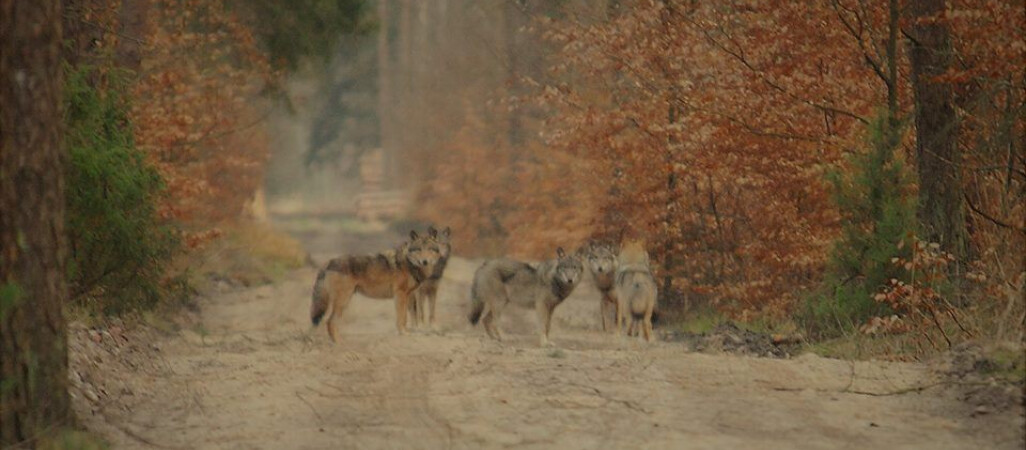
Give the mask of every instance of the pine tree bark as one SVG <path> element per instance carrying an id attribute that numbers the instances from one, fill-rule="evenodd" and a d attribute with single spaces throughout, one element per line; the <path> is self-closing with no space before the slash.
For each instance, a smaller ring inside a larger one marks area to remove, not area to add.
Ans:
<path id="1" fill-rule="evenodd" d="M 32 446 L 40 436 L 68 423 L 70 416 L 67 376 L 66 330 L 61 308 L 67 294 L 64 273 L 65 240 L 61 101 L 63 81 L 61 59 L 62 22 L 61 5 L 58 0 L 0 0 L 0 351 L 0 447 L 19 444 Z"/>
<path id="2" fill-rule="evenodd" d="M 954 105 L 953 89 L 950 84 L 936 81 L 936 77 L 945 73 L 951 65 L 953 53 L 947 24 L 936 20 L 945 10 L 945 0 L 912 0 L 909 4 L 911 19 L 911 48 L 912 80 L 915 99 L 915 115 L 917 146 L 917 168 L 919 183 L 919 203 L 918 218 L 923 228 L 925 240 L 939 243 L 945 251 L 952 253 L 959 261 L 964 261 L 968 254 L 968 243 L 961 171 L 961 153 L 958 146 L 958 126 Z"/>

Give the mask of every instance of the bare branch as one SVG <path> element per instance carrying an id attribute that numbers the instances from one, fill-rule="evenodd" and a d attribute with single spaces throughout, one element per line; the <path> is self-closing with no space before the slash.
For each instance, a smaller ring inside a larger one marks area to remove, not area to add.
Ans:
<path id="1" fill-rule="evenodd" d="M 821 103 L 799 97 L 771 79 L 766 75 L 765 71 L 756 67 L 749 61 L 738 43 L 731 38 L 721 27 L 720 32 L 724 34 L 725 38 L 732 41 L 735 47 L 739 47 L 737 51 L 729 48 L 717 39 L 707 30 L 690 18 L 683 19 L 696 27 L 706 38 L 713 46 L 719 49 L 735 59 L 748 69 L 755 74 L 767 85 L 788 97 L 794 100 L 820 110 L 831 112 L 852 118 L 866 124 L 870 123 L 867 119 L 855 113 Z"/>
<path id="2" fill-rule="evenodd" d="M 973 212 L 994 224 L 999 226 L 1026 234 L 1026 226 L 1018 226 L 1005 222 L 990 215 L 980 209 L 969 199 L 968 195 L 963 194 L 966 203 Z"/>

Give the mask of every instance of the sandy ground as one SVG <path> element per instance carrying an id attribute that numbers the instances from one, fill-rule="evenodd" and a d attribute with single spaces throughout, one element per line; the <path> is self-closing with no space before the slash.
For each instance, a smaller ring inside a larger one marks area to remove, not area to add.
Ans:
<path id="1" fill-rule="evenodd" d="M 558 349 L 537 348 L 532 311 L 511 312 L 503 318 L 508 342 L 491 342 L 480 328 L 471 328 L 465 319 L 469 283 L 476 263 L 454 258 L 441 286 L 438 329 L 397 336 L 392 302 L 356 297 L 340 330 L 344 342 L 332 346 L 323 327 L 311 331 L 308 316 L 313 269 L 299 270 L 279 284 L 225 293 L 203 300 L 196 324 L 178 332 L 123 336 L 79 330 L 98 342 L 117 341 L 116 349 L 100 355 L 73 349 L 73 392 L 85 425 L 109 437 L 117 448 L 838 448 L 1023 448 L 1022 416 L 1016 411 L 976 415 L 942 386 L 904 392 L 938 382 L 934 371 L 922 364 L 842 361 L 807 355 L 785 360 L 687 352 L 681 343 L 658 342 L 647 346 L 633 340 L 620 340 L 597 331 L 597 291 L 585 284 L 558 309 L 552 335 Z M 119 381 L 91 380 L 103 368 Z"/>

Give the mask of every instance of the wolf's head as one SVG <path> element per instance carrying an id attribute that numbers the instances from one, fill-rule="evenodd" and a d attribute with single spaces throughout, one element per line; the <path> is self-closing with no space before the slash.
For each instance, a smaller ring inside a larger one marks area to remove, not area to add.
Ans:
<path id="1" fill-rule="evenodd" d="M 405 255 L 406 261 L 413 267 L 429 274 L 433 271 L 434 267 L 442 256 L 442 246 L 437 238 L 437 232 L 435 237 L 428 235 L 420 235 L 415 230 L 411 230 L 410 235 L 410 241 L 406 244 Z"/>
<path id="2" fill-rule="evenodd" d="M 575 286 L 580 280 L 583 269 L 580 259 L 575 255 L 567 255 L 560 246 L 557 250 L 557 258 L 554 273 L 555 280 L 564 286 L 569 287 Z"/>
<path id="3" fill-rule="evenodd" d="M 440 254 L 440 259 L 445 259 L 450 255 L 451 249 L 450 239 L 451 231 L 449 227 L 446 227 L 443 231 L 438 231 L 433 225 L 428 227 L 428 237 L 438 243 Z"/>
<path id="4" fill-rule="evenodd" d="M 617 260 L 616 251 L 611 245 L 592 241 L 578 250 L 578 255 L 586 264 L 590 272 L 597 276 L 614 272 L 616 269 Z"/>

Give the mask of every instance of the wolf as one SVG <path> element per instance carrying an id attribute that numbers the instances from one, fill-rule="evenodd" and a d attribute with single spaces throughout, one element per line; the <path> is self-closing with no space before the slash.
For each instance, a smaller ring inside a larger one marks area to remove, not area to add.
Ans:
<path id="1" fill-rule="evenodd" d="M 434 327 L 436 323 L 435 318 L 435 309 L 438 286 L 443 275 L 451 252 L 450 236 L 452 232 L 448 226 L 440 232 L 433 226 L 428 227 L 428 237 L 438 242 L 440 255 L 431 274 L 421 283 L 414 292 L 414 301 L 409 303 L 410 315 L 413 322 L 418 326 L 425 324 L 425 315 L 427 313 L 430 327 Z"/>
<path id="2" fill-rule="evenodd" d="M 311 320 L 314 326 L 318 325 L 330 308 L 331 314 L 327 322 L 327 330 L 332 341 L 337 343 L 336 326 L 354 293 L 377 299 L 395 298 L 397 332 L 405 335 L 409 300 L 415 290 L 434 273 L 435 267 L 441 255 L 441 246 L 435 238 L 420 235 L 411 229 L 409 241 L 403 243 L 393 250 L 371 255 L 345 256 L 333 259 L 319 271 L 313 289 L 311 312 Z"/>
<path id="3" fill-rule="evenodd" d="M 616 332 L 620 333 L 625 319 L 628 323 L 627 335 L 632 335 L 635 330 L 635 326 L 640 325 L 645 341 L 652 342 L 652 316 L 656 307 L 658 292 L 657 284 L 651 272 L 649 264 L 649 256 L 641 242 L 631 241 L 623 244 L 617 259 L 619 264 L 615 274 L 614 289 L 614 294 L 618 302 Z"/>
<path id="4" fill-rule="evenodd" d="M 502 341 L 502 335 L 496 326 L 503 310 L 511 303 L 526 307 L 534 307 L 537 313 L 540 338 L 540 345 L 544 347 L 551 345 L 548 338 L 553 310 L 570 295 L 579 282 L 583 271 L 582 264 L 576 255 L 567 255 L 561 247 L 556 250 L 556 258 L 533 265 L 523 262 L 505 258 L 487 261 L 476 270 L 471 289 L 471 311 L 468 317 L 471 324 L 476 325 L 480 320 L 491 339 Z"/>
<path id="5" fill-rule="evenodd" d="M 612 245 L 590 241 L 589 243 L 579 248 L 577 252 L 578 257 L 584 262 L 596 285 L 601 295 L 600 308 L 602 331 L 612 331 L 618 312 L 618 305 L 613 288 L 616 268 L 618 264 L 616 250 Z"/>

